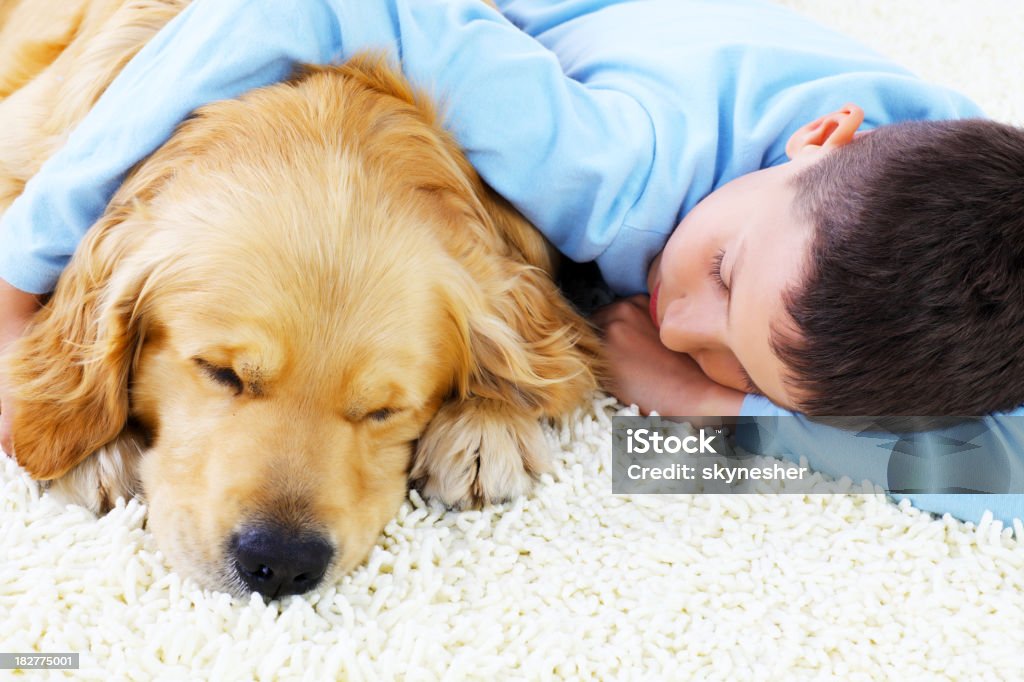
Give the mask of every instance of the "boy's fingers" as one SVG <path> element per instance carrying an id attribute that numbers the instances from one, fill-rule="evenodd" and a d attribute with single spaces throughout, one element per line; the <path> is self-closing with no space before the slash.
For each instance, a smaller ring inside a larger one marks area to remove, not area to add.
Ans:
<path id="1" fill-rule="evenodd" d="M 648 318 L 649 297 L 642 295 L 638 295 L 616 301 L 600 308 L 591 315 L 592 319 L 601 326 L 616 320 L 634 321 L 638 318 Z"/>
<path id="2" fill-rule="evenodd" d="M 624 352 L 629 352 L 642 339 L 655 341 L 660 344 L 659 334 L 651 319 L 646 296 L 622 299 L 600 309 L 590 317 L 597 326 L 606 347 Z"/>

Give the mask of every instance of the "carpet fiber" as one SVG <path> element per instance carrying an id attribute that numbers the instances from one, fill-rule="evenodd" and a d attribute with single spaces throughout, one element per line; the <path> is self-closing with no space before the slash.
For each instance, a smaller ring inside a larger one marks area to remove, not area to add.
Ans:
<path id="1" fill-rule="evenodd" d="M 610 416 L 635 413 L 598 396 L 590 408 L 546 430 L 556 467 L 528 498 L 478 512 L 450 513 L 411 495 L 364 565 L 334 586 L 266 605 L 258 598 L 236 601 L 224 594 L 205 591 L 171 571 L 144 527 L 145 507 L 130 501 L 97 521 L 81 508 L 57 505 L 9 459 L 0 458 L 0 652 L 80 652 L 81 670 L 67 673 L 26 671 L 19 679 L 262 679 L 434 680 L 657 679 L 1019 679 L 1024 636 L 1024 525 L 1011 529 L 986 517 L 978 526 L 934 517 L 876 495 L 613 496 L 610 492 Z M 1024 98 L 1018 75 L 1024 71 L 1024 13 L 1015 2 L 988 0 L 820 3 L 792 0 L 785 3 L 851 33 L 931 79 L 958 86 L 1000 120 L 1024 124 Z M 844 481 L 824 484 L 849 489 Z"/>

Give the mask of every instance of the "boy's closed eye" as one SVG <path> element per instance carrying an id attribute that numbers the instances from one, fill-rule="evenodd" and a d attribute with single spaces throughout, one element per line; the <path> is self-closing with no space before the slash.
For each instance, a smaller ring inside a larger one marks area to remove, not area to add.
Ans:
<path id="1" fill-rule="evenodd" d="M 719 249 L 712 260 L 712 264 L 710 274 L 712 278 L 722 291 L 728 293 L 729 289 L 722 276 L 722 265 L 725 255 L 725 249 Z"/>
<path id="2" fill-rule="evenodd" d="M 722 266 L 726 253 L 725 249 L 719 249 L 716 253 L 712 260 L 710 275 L 719 288 L 728 296 L 730 291 L 730 287 L 725 281 L 722 274 Z M 748 393 L 761 396 L 765 395 L 758 387 L 742 364 L 737 363 L 737 366 L 741 380 L 744 385 L 744 390 Z"/>

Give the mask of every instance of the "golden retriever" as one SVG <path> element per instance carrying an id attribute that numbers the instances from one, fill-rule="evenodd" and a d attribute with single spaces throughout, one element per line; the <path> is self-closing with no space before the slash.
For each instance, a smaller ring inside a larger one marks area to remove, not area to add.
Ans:
<path id="1" fill-rule="evenodd" d="M 555 256 L 543 238 L 479 179 L 424 99 L 381 59 L 362 57 L 337 68 L 307 68 L 290 81 L 202 108 L 160 149 L 133 171 L 81 244 L 49 302 L 7 359 L 17 408 L 13 425 L 14 455 L 27 472 L 100 512 L 121 495 L 141 495 L 148 505 L 148 526 L 173 564 L 208 587 L 269 597 L 303 592 L 360 564 L 405 497 L 410 476 L 428 494 L 458 508 L 522 495 L 544 466 L 545 443 L 538 419 L 570 413 L 594 390 L 600 343 L 590 326 L 564 301 L 550 278 Z M 0 213 L 4 210 L 136 50 L 186 3 L 180 0 L 21 1 L 0 4 Z"/>

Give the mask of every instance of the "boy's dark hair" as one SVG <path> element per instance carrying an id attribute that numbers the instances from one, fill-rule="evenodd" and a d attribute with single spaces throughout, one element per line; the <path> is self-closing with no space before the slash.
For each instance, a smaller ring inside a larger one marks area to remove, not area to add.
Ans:
<path id="1" fill-rule="evenodd" d="M 880 128 L 833 151 L 793 179 L 797 190 L 794 208 L 815 226 L 803 285 L 785 295 L 784 303 L 798 335 L 776 334 L 772 341 L 773 348 L 792 373 L 789 381 L 806 397 L 799 407 L 813 415 L 979 415 L 1024 405 L 1024 130 L 991 121 L 972 119 L 936 122 L 907 122 Z"/>

